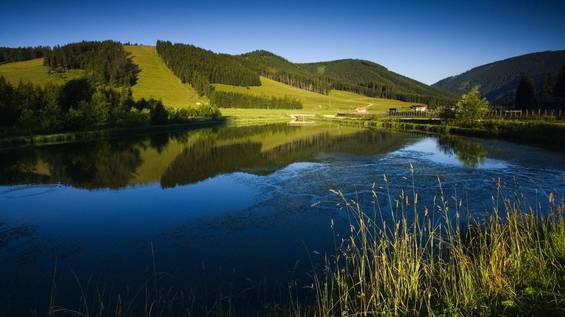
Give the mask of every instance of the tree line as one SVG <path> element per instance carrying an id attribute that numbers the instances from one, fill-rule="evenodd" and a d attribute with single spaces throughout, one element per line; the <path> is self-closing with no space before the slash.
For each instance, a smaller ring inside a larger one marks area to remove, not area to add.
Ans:
<path id="1" fill-rule="evenodd" d="M 540 89 L 537 90 L 534 80 L 530 77 L 526 75 L 522 76 L 519 82 L 514 98 L 514 107 L 518 109 L 536 109 L 541 107 L 546 108 L 565 108 L 565 65 L 563 65 L 560 70 L 556 78 L 554 78 L 549 74 L 544 77 L 541 82 Z"/>
<path id="2" fill-rule="evenodd" d="M 286 96 L 281 98 L 273 97 L 267 98 L 269 97 L 256 96 L 245 94 L 230 92 L 226 92 L 214 91 L 210 96 L 210 101 L 212 105 L 228 108 L 253 108 L 276 109 L 302 109 L 303 107 L 302 103 L 298 100 Z"/>
<path id="3" fill-rule="evenodd" d="M 200 95 L 209 95 L 211 90 L 210 84 L 215 83 L 226 84 L 240 86 L 259 86 L 261 82 L 258 74 L 241 64 L 235 57 L 225 54 L 219 54 L 190 45 L 182 44 L 173 44 L 168 41 L 157 41 L 156 48 L 157 52 L 167 65 L 183 83 L 188 83 L 192 85 Z"/>
<path id="4" fill-rule="evenodd" d="M 277 73 L 265 72 L 261 74 L 270 79 L 295 87 L 305 90 L 322 94 L 326 95 L 330 93 L 331 87 L 328 83 L 321 78 L 317 77 L 310 77 L 302 76 L 282 71 Z"/>
<path id="5" fill-rule="evenodd" d="M 24 61 L 43 57 L 50 51 L 50 47 L 46 46 L 39 46 L 35 47 L 22 47 L 14 48 L 4 47 L 0 47 L 0 64 L 11 62 Z"/>
<path id="6" fill-rule="evenodd" d="M 182 110 L 168 110 L 160 100 L 150 99 L 133 100 L 131 90 L 126 88 L 119 88 L 97 85 L 89 79 L 78 79 L 69 81 L 63 85 L 48 84 L 44 87 L 28 83 L 21 82 L 14 86 L 0 76 L 0 127 L 9 128 L 22 128 L 31 132 L 52 132 L 75 131 L 103 127 L 113 127 L 140 126 L 152 124 L 162 124 L 186 121 L 196 116 L 213 117 L 219 116 L 218 108 L 207 105 L 202 105 L 198 108 Z"/>
<path id="7" fill-rule="evenodd" d="M 72 69 L 84 69 L 94 82 L 104 84 L 123 87 L 127 87 L 135 84 L 139 70 L 137 65 L 134 64 L 121 43 L 109 40 L 107 41 L 86 41 L 59 46 L 54 47 L 52 50 L 48 51 L 44 59 L 44 65 L 49 66 L 52 71 L 63 72 Z"/>

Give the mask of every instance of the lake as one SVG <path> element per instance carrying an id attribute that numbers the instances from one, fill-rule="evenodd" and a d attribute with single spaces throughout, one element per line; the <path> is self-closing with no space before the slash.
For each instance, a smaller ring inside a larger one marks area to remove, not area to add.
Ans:
<path id="1" fill-rule="evenodd" d="M 284 124 L 258 127 L 227 127 L 165 133 L 90 142 L 4 150 L 0 154 L 0 302 L 4 314 L 29 312 L 34 308 L 44 312 L 52 298 L 58 306 L 78 307 L 81 294 L 95 302 L 98 295 L 114 302 L 118 295 L 137 301 L 147 289 L 183 290 L 182 296 L 212 303 L 221 296 L 232 296 L 234 305 L 258 306 L 273 301 L 288 299 L 288 284 L 295 285 L 298 292 L 307 292 L 311 281 L 310 273 L 319 269 L 325 255 L 331 255 L 337 239 L 348 231 L 349 216 L 342 206 L 341 199 L 329 189 L 342 191 L 347 199 L 357 201 L 366 212 L 378 212 L 387 219 L 400 192 L 415 189 L 421 198 L 419 204 L 433 207 L 441 197 L 468 214 L 479 217 L 494 206 L 500 179 L 502 196 L 515 198 L 526 205 L 542 209 L 550 192 L 562 196 L 565 191 L 565 154 L 502 141 L 455 137 L 444 137 L 337 126 L 313 126 L 295 127 Z M 381 198 L 375 203 L 373 191 Z"/>

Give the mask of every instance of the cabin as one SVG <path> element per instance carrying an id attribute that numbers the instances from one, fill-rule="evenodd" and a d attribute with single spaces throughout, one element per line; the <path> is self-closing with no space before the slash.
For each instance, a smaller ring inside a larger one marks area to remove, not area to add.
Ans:
<path id="1" fill-rule="evenodd" d="M 423 104 L 413 104 L 415 105 L 411 105 L 410 108 L 412 111 L 421 112 L 426 112 L 427 110 L 427 105 Z"/>
<path id="2" fill-rule="evenodd" d="M 389 114 L 395 114 L 397 112 L 397 108 L 389 108 L 388 111 Z"/>

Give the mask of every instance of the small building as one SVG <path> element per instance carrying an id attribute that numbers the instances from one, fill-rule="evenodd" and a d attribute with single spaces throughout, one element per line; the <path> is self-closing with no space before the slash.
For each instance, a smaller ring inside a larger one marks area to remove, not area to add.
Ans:
<path id="1" fill-rule="evenodd" d="M 415 105 L 411 105 L 410 108 L 412 111 L 421 112 L 426 112 L 428 106 L 424 104 L 413 104 Z"/>
<path id="2" fill-rule="evenodd" d="M 397 108 L 389 108 L 388 113 L 391 114 L 395 114 L 397 112 Z"/>
<path id="3" fill-rule="evenodd" d="M 368 112 L 368 110 L 366 106 L 358 106 L 360 107 L 356 107 L 355 112 L 358 114 L 367 114 Z"/>

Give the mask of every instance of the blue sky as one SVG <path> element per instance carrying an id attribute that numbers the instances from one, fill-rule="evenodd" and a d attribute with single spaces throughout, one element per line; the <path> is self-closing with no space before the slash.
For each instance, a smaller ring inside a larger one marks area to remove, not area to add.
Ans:
<path id="1" fill-rule="evenodd" d="M 308 62 L 347 58 L 367 59 L 379 63 L 391 70 L 429 84 L 479 65 L 513 56 L 536 51 L 565 49 L 565 1 L 441 1 L 325 1 L 321 2 L 291 1 L 128 1 L 24 1 L 2 0 L 0 15 L 0 46 L 54 45 L 83 40 L 97 40 L 110 39 L 148 44 L 154 44 L 157 39 L 188 43 L 215 51 L 235 54 L 264 48 L 295 62 Z"/>

